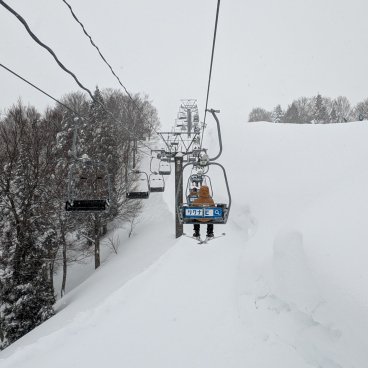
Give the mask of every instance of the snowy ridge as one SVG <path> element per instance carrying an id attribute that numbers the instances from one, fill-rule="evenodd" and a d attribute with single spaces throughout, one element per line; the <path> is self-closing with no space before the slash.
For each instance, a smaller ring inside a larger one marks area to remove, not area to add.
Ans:
<path id="1" fill-rule="evenodd" d="M 84 283 L 66 296 L 64 307 L 57 315 L 1 353 L 0 364 L 2 368 L 83 367 L 210 367 L 311 368 L 367 367 L 368 359 L 365 338 L 368 325 L 368 274 L 366 270 L 367 248 L 366 215 L 368 203 L 367 143 L 368 126 L 363 123 L 318 126 L 254 123 L 226 128 L 224 134 L 225 149 L 221 162 L 225 164 L 229 176 L 234 204 L 229 224 L 215 229 L 215 233 L 225 231 L 227 235 L 201 247 L 189 238 L 173 239 L 172 209 L 173 195 L 173 177 L 167 184 L 168 192 L 153 196 L 146 205 L 147 209 L 134 237 L 121 246 L 119 254 L 106 263 Z M 215 173 L 213 180 L 220 183 L 221 177 Z M 160 221 L 160 214 L 168 219 Z"/>

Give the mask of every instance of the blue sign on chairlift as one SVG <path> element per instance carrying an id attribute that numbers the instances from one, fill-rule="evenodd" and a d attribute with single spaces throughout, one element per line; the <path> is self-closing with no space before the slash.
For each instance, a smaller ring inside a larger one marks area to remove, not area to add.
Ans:
<path id="1" fill-rule="evenodd" d="M 222 218 L 223 216 L 223 209 L 220 207 L 185 207 L 183 216 L 184 218 L 199 219 L 211 219 Z"/>

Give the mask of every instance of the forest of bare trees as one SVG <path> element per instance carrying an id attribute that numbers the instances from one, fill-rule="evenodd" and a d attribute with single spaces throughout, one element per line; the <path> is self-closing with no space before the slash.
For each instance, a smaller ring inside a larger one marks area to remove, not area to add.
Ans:
<path id="1" fill-rule="evenodd" d="M 0 229 L 0 349 L 4 348 L 53 315 L 56 292 L 54 285 L 54 276 L 56 272 L 62 273 L 61 297 L 65 292 L 69 264 L 86 258 L 93 259 L 95 268 L 100 266 L 100 238 L 108 232 L 108 224 L 115 222 L 134 224 L 141 208 L 139 200 L 127 201 L 126 196 L 128 180 L 134 180 L 131 173 L 133 140 L 132 136 L 142 138 L 151 136 L 153 127 L 157 127 L 159 123 L 156 111 L 148 99 L 137 95 L 132 99 L 115 90 L 100 90 L 96 88 L 93 101 L 89 100 L 81 93 L 71 93 L 62 99 L 63 103 L 78 113 L 78 117 L 62 105 L 50 108 L 42 114 L 35 108 L 19 102 L 7 110 L 0 120 L 0 217 L 2 225 Z M 111 181 L 110 211 L 105 213 L 72 214 L 65 212 L 65 204 L 69 169 L 72 158 L 72 140 L 77 123 L 78 127 L 77 156 L 87 155 L 106 164 Z M 136 159 L 140 158 L 138 151 Z"/>
<path id="2" fill-rule="evenodd" d="M 271 112 L 261 107 L 253 108 L 249 115 L 248 122 L 265 121 L 279 123 L 341 123 L 368 119 L 368 98 L 353 107 L 346 96 L 340 96 L 334 99 L 318 95 L 311 98 L 302 97 L 292 102 L 285 110 L 278 104 Z"/>

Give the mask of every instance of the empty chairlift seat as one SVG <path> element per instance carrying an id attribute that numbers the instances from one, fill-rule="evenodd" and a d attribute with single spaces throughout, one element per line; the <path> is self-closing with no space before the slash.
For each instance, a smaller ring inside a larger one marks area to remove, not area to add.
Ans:
<path id="1" fill-rule="evenodd" d="M 170 175 L 171 173 L 171 166 L 170 162 L 165 161 L 161 160 L 159 164 L 159 174 L 162 175 Z"/>
<path id="2" fill-rule="evenodd" d="M 129 199 L 148 199 L 150 194 L 150 190 L 149 179 L 147 173 L 140 171 L 134 170 L 132 177 L 131 175 L 131 180 L 128 186 L 128 190 L 125 196 Z"/>
<path id="3" fill-rule="evenodd" d="M 92 212 L 107 211 L 109 208 L 111 194 L 110 179 L 106 165 L 100 162 L 84 157 L 84 158 L 75 160 L 69 169 L 68 184 L 68 189 L 67 200 L 65 204 L 65 210 L 69 212 Z"/>
<path id="4" fill-rule="evenodd" d="M 165 188 L 165 184 L 164 177 L 161 175 L 157 175 L 159 174 L 152 173 L 149 178 L 150 192 L 164 192 Z"/>

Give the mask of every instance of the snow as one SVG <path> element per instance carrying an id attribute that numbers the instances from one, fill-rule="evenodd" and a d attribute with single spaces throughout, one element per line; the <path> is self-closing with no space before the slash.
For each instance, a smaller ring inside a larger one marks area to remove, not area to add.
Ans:
<path id="1" fill-rule="evenodd" d="M 215 234 L 226 231 L 226 235 L 201 246 L 187 236 L 175 240 L 173 222 L 174 176 L 165 177 L 166 189 L 165 193 L 153 193 L 145 205 L 145 211 L 133 237 L 128 239 L 125 230 L 117 230 L 121 243 L 117 254 L 105 255 L 103 266 L 81 284 L 67 293 L 57 306 L 58 314 L 0 353 L 1 368 L 82 367 L 187 367 L 331 368 L 348 367 L 363 368 L 368 366 L 366 335 L 368 316 L 367 228 L 366 224 L 368 175 L 366 166 L 368 126 L 363 123 L 319 125 L 293 125 L 265 123 L 223 124 L 224 153 L 220 160 L 226 168 L 232 192 L 233 204 L 228 225 L 215 227 Z M 220 173 L 214 169 L 212 176 L 216 200 L 226 200 Z M 206 131 L 211 157 L 216 151 L 216 134 L 210 128 Z"/>

